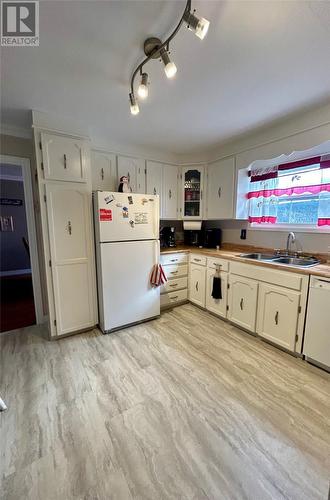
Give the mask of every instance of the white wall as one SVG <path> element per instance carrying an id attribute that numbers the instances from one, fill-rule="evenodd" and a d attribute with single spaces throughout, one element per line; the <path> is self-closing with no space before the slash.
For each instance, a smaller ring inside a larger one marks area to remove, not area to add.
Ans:
<path id="1" fill-rule="evenodd" d="M 244 221 L 211 221 L 207 223 L 208 227 L 221 227 L 222 231 L 222 241 L 228 243 L 243 245 L 249 245 L 274 249 L 275 248 L 285 249 L 288 231 L 258 230 L 253 230 L 248 228 L 248 223 Z M 326 253 L 330 252 L 330 234 L 310 233 L 302 233 L 295 233 L 297 238 L 297 250 L 302 250 L 309 253 Z M 247 236 L 246 240 L 241 240 L 240 235 L 241 229 L 247 229 Z"/>

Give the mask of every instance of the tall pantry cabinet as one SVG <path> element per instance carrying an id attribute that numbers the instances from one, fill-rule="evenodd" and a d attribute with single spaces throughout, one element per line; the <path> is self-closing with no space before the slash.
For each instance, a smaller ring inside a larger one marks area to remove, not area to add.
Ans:
<path id="1" fill-rule="evenodd" d="M 52 338 L 81 331 L 92 327 L 97 324 L 96 285 L 93 243 L 92 216 L 92 187 L 90 163 L 90 150 L 89 141 L 85 138 L 34 128 L 37 172 L 45 265 L 49 324 L 50 334 Z"/>

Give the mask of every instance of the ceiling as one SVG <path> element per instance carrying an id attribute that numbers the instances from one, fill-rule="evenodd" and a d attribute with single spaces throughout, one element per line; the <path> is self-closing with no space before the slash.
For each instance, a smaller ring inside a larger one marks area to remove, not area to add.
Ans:
<path id="1" fill-rule="evenodd" d="M 171 46 L 171 56 L 179 69 L 174 80 L 167 80 L 161 63 L 152 60 L 146 68 L 151 80 L 148 100 L 140 105 L 140 114 L 135 117 L 130 115 L 128 100 L 129 84 L 132 71 L 143 56 L 142 48 L 144 39 L 153 34 L 164 38 L 175 26 L 183 11 L 185 3 L 181 1 L 41 1 L 40 3 L 40 46 L 36 48 L 14 47 L 2 48 L 2 122 L 9 126 L 30 127 L 30 109 L 67 116 L 88 124 L 91 136 L 106 138 L 110 142 L 155 149 L 180 154 L 200 152 L 301 109 L 322 102 L 330 97 L 330 2 L 280 1 L 192 1 L 197 13 L 211 21 L 208 36 L 202 41 L 183 27 Z"/>

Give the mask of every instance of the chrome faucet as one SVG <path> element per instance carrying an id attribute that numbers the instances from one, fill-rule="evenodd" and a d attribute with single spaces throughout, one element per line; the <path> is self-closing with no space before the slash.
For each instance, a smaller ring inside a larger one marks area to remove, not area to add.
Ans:
<path id="1" fill-rule="evenodd" d="M 286 249 L 288 256 L 291 252 L 291 243 L 295 243 L 296 239 L 295 233 L 293 232 L 289 232 L 287 239 L 287 242 Z"/>

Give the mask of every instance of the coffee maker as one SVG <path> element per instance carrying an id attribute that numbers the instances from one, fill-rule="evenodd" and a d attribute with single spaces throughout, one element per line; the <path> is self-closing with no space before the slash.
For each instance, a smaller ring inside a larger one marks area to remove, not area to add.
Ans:
<path id="1" fill-rule="evenodd" d="M 171 226 L 165 226 L 160 229 L 160 242 L 161 248 L 169 248 L 176 247 L 175 232 L 175 227 Z"/>
<path id="2" fill-rule="evenodd" d="M 185 245 L 192 246 L 201 247 L 203 242 L 202 237 L 202 222 L 200 221 L 184 221 L 183 223 L 184 235 L 184 243 Z"/>

